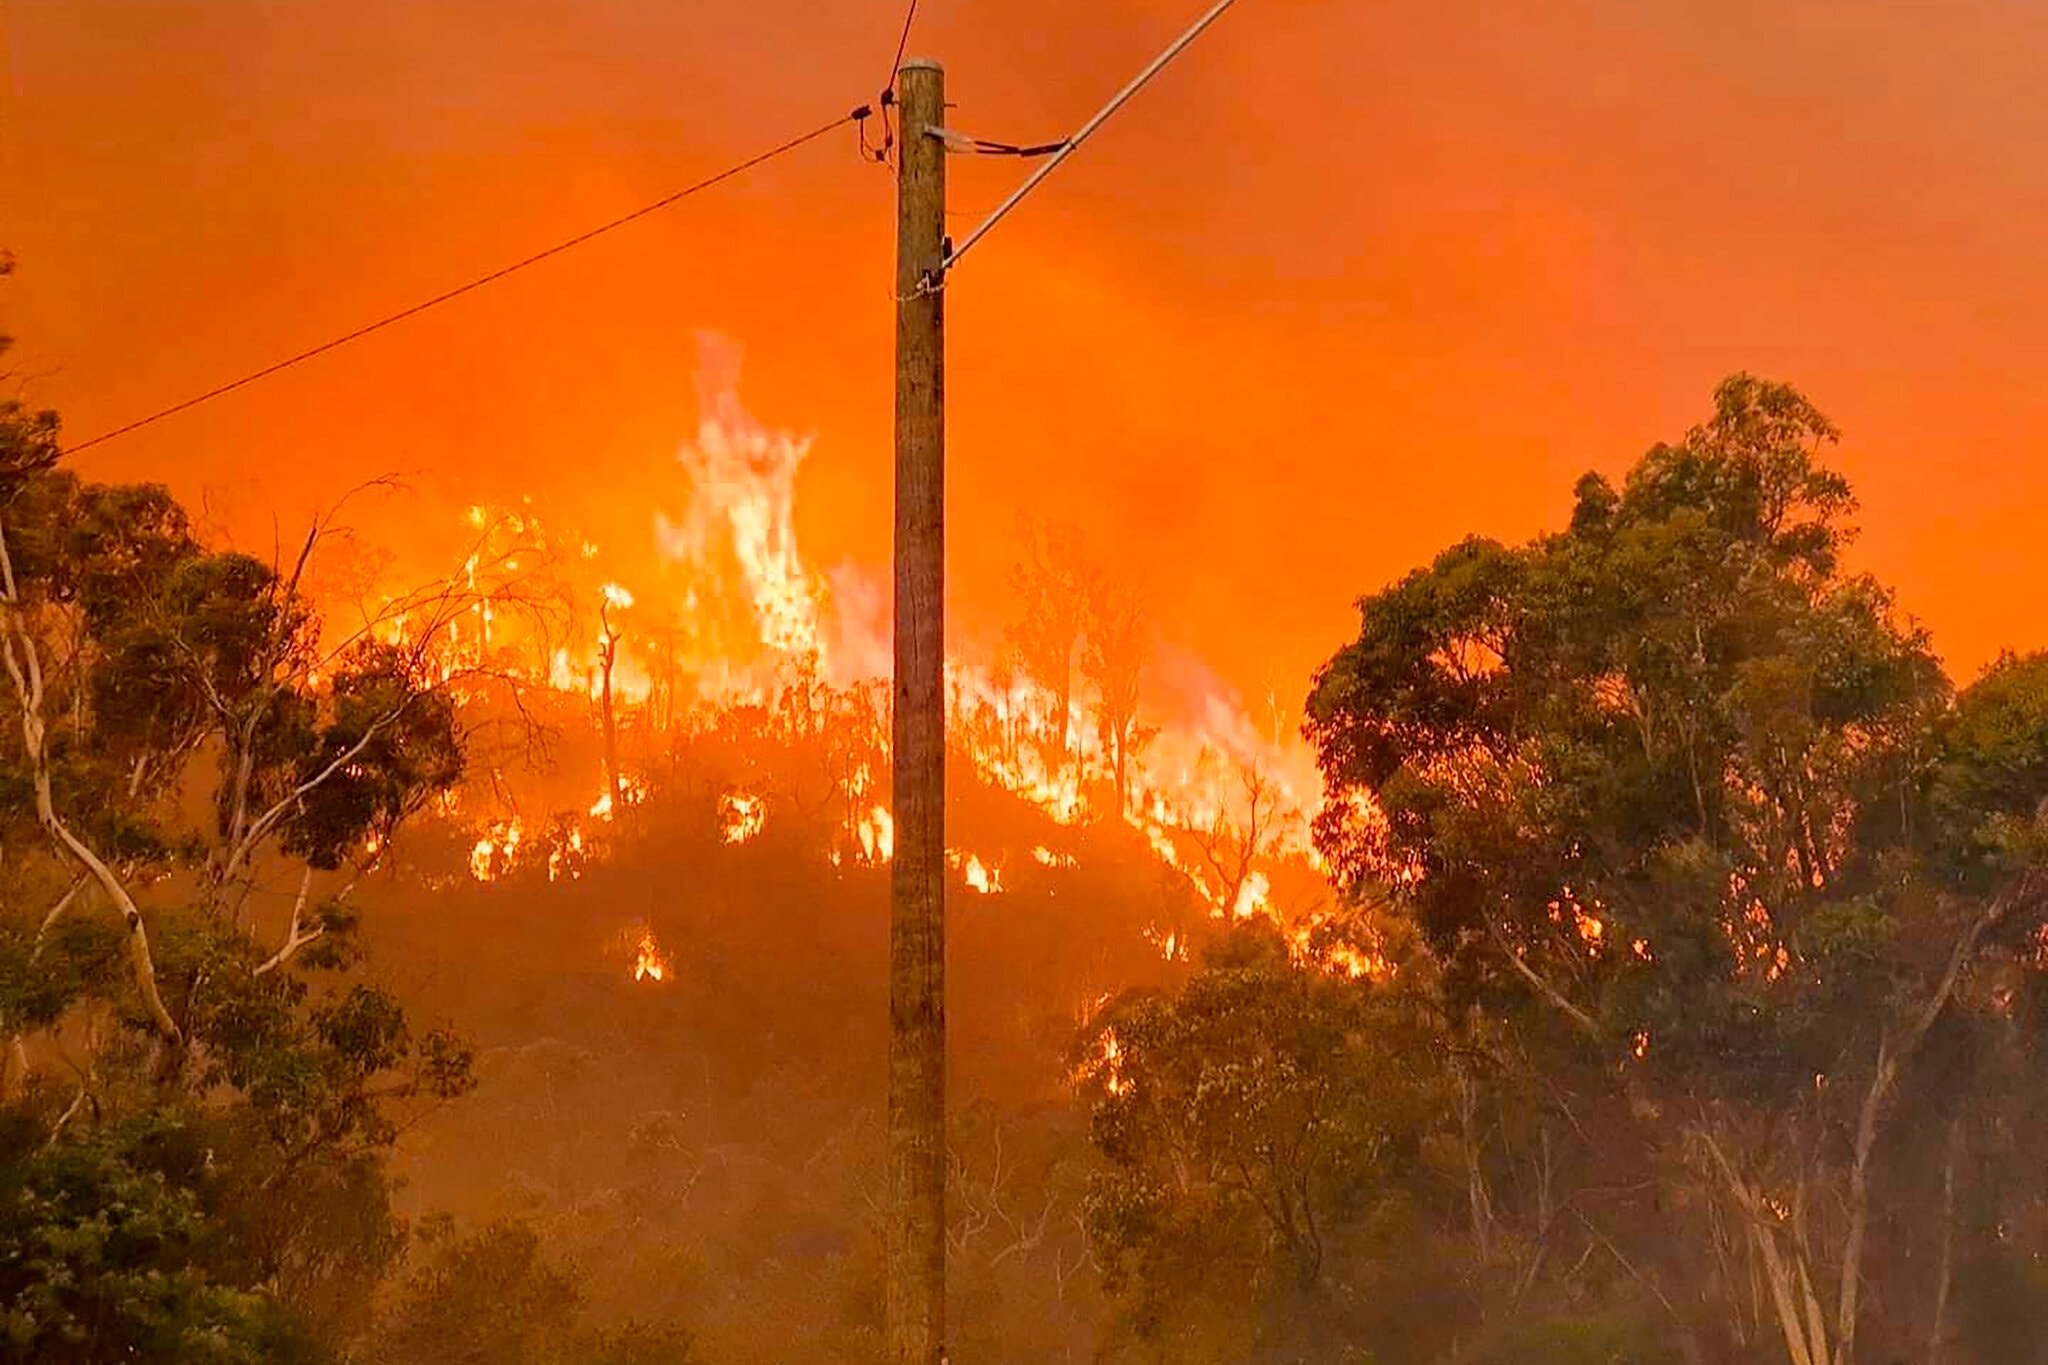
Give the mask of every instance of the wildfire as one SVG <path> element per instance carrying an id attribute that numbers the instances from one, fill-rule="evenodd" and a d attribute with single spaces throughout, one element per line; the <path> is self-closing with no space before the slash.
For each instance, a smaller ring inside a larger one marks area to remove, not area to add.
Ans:
<path id="1" fill-rule="evenodd" d="M 1186 936 L 1176 929 L 1161 930 L 1157 925 L 1151 925 L 1144 932 L 1145 940 L 1159 949 L 1164 959 L 1169 962 L 1184 962 L 1188 960 L 1188 942 Z"/>
<path id="2" fill-rule="evenodd" d="M 1340 943 L 1331 946 L 1320 955 L 1323 963 L 1327 968 L 1354 980 L 1366 979 L 1381 980 L 1391 974 L 1391 966 L 1383 955 L 1376 953 L 1369 954 L 1348 943 Z"/>
<path id="3" fill-rule="evenodd" d="M 983 895 L 997 894 L 1002 890 L 1000 866 L 986 863 L 977 855 L 949 850 L 947 856 L 949 864 L 961 872 L 964 880 L 971 889 Z"/>
<path id="4" fill-rule="evenodd" d="M 887 808 L 877 804 L 858 822 L 857 833 L 862 859 L 867 865 L 875 866 L 893 858 L 894 845 L 893 817 Z"/>
<path id="5" fill-rule="evenodd" d="M 1243 920 L 1268 912 L 1270 908 L 1270 879 L 1261 871 L 1252 871 L 1245 878 L 1239 889 L 1236 899 L 1231 908 L 1231 917 L 1236 920 Z"/>
<path id="6" fill-rule="evenodd" d="M 721 797 L 719 804 L 722 841 L 729 845 L 747 842 L 759 834 L 765 826 L 766 814 L 765 800 L 760 796 L 742 793 L 733 793 Z"/>
<path id="7" fill-rule="evenodd" d="M 746 707 L 766 714 L 765 732 L 814 735 L 887 673 L 890 658 L 887 579 L 858 567 L 822 572 L 804 558 L 796 533 L 795 486 L 812 441 L 763 426 L 737 399 L 737 351 L 714 343 L 702 355 L 698 428 L 675 456 L 687 488 L 679 497 L 651 490 L 669 509 L 651 516 L 653 541 L 665 564 L 659 580 L 639 580 L 578 528 L 547 527 L 530 499 L 468 507 L 462 538 L 467 561 L 450 580 L 463 606 L 445 621 L 409 601 L 395 604 L 380 630 L 396 641 L 440 636 L 443 674 L 474 667 L 594 701 L 605 695 L 624 751 L 646 756 L 677 737 L 711 733 Z M 949 746 L 984 780 L 1028 802 L 1059 825 L 1121 820 L 1224 924 L 1265 917 L 1292 933 L 1273 895 L 1278 866 L 1296 859 L 1323 866 L 1307 835 L 1322 790 L 1312 757 L 1277 714 L 1257 722 L 1224 686 L 1195 667 L 1154 670 L 1147 685 L 1142 743 L 1117 759 L 1097 722 L 1103 700 L 1085 678 L 1057 692 L 992 651 L 965 650 L 946 662 Z M 574 880 L 607 843 L 599 827 L 645 796 L 631 783 L 598 793 L 583 817 L 561 812 L 523 831 L 516 816 L 477 829 L 470 867 L 479 882 L 502 879 L 522 852 L 560 881 Z M 894 858 L 894 825 L 871 777 L 888 760 L 886 684 L 878 690 L 879 733 L 866 729 L 836 780 L 844 825 L 829 857 L 877 868 Z M 531 616 L 523 596 L 542 580 L 563 585 L 563 598 L 609 611 L 602 631 L 558 630 Z M 736 790 L 718 801 L 716 832 L 730 846 L 760 837 L 768 813 L 763 796 Z M 948 858 L 970 891 L 989 896 L 1009 891 L 999 862 L 961 849 Z M 1321 968 L 1358 978 L 1384 969 L 1371 947 L 1337 943 L 1314 955 Z M 1345 798 L 1366 836 L 1384 832 L 1384 818 L 1365 794 Z M 1049 842 L 1029 849 L 1038 867 L 1065 871 L 1078 861 Z M 1185 924 L 1155 938 L 1168 957 L 1185 961 L 1192 947 Z M 611 629 L 630 608 L 632 630 Z M 1247 775 L 1261 782 L 1246 807 Z M 1123 800 L 1104 800 L 1122 778 Z M 1250 831 L 1244 855 L 1232 841 Z"/>
<path id="8" fill-rule="evenodd" d="M 558 881 L 566 875 L 570 880 L 579 880 L 582 874 L 582 856 L 586 850 L 582 828 L 572 826 L 563 842 L 550 851 L 547 867 L 548 877 L 551 882 Z"/>
<path id="9" fill-rule="evenodd" d="M 664 981 L 669 971 L 668 961 L 660 949 L 651 929 L 643 929 L 636 945 L 636 956 L 633 969 L 633 980 L 638 981 L 651 981 L 657 983 Z"/>
<path id="10" fill-rule="evenodd" d="M 1121 1096 L 1130 1092 L 1134 1082 L 1125 1074 L 1123 1047 L 1114 1027 L 1104 1027 L 1097 1037 L 1094 1052 L 1077 1069 L 1073 1079 L 1077 1082 L 1095 1080 L 1100 1082 L 1110 1096 Z"/>
<path id="11" fill-rule="evenodd" d="M 616 813 L 611 792 L 607 787 L 591 804 L 587 813 L 593 818 L 610 822 Z M 620 781 L 620 794 L 623 804 L 628 807 L 636 805 L 645 799 L 646 791 L 644 785 L 627 776 Z"/>
<path id="12" fill-rule="evenodd" d="M 1326 911 L 1316 911 L 1302 917 L 1284 931 L 1291 955 L 1296 962 L 1353 981 L 1384 982 L 1393 976 L 1396 968 L 1386 954 L 1380 936 L 1363 923 L 1348 921 Z"/>
<path id="13" fill-rule="evenodd" d="M 508 870 L 514 861 L 524 836 L 523 822 L 515 816 L 508 820 L 494 823 L 472 848 L 469 863 L 471 873 L 477 881 L 486 883 L 496 880 Z"/>

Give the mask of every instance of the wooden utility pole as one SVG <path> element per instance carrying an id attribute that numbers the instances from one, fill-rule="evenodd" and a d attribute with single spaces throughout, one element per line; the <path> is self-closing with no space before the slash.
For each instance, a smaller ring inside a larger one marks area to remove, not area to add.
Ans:
<path id="1" fill-rule="evenodd" d="M 900 67 L 899 220 L 898 224 L 894 652 L 892 735 L 894 843 L 890 964 L 890 1032 L 887 1149 L 890 1200 L 886 1233 L 885 1346 L 887 1365 L 940 1365 L 945 1359 L 945 1167 L 944 858 L 945 852 L 944 531 L 943 254 L 945 250 L 945 148 L 929 131 L 944 124 L 944 75 L 936 61 L 911 60 Z"/>

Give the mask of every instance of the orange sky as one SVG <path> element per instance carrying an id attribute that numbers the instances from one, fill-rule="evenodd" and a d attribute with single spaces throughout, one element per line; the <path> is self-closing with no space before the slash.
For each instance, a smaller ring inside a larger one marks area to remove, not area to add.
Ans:
<path id="1" fill-rule="evenodd" d="M 1351 626 L 1349 601 L 1472 529 L 1515 538 L 1560 519 L 1580 469 L 1614 469 L 1701 416 L 1714 381 L 1739 367 L 1799 383 L 1850 435 L 1839 460 L 1863 495 L 1863 560 L 1896 584 L 1965 677 L 2003 645 L 2048 645 L 2034 590 L 2048 568 L 2048 383 L 2048 214 L 2048 7 L 2035 0 L 1555 0 L 1506 6 L 1458 0 L 1246 0 L 969 260 L 950 292 L 952 540 L 957 599 L 986 611 L 998 600 L 1018 510 L 1078 518 L 1151 593 L 1169 636 L 1206 654 L 1248 692 L 1270 675 L 1291 695 Z M 657 196 L 871 97 L 894 43 L 898 0 L 574 0 L 0 0 L 6 42 L 0 239 L 21 261 L 4 303 L 32 400 L 59 406 L 80 438 L 374 317 Z M 651 544 L 651 506 L 678 497 L 671 453 L 694 426 L 693 336 L 714 328 L 748 347 L 747 402 L 768 423 L 817 433 L 798 513 L 812 559 L 880 561 L 888 552 L 891 181 L 856 160 L 850 132 L 446 309 L 84 457 L 91 476 L 164 478 L 244 535 L 390 469 L 415 473 L 422 519 L 475 498 L 527 493 L 612 540 Z M 1039 141 L 1072 128 L 1194 14 L 1199 0 L 927 0 L 912 49 L 946 61 L 960 127 L 989 137 Z M 1023 172 L 1015 162 L 955 162 L 953 197 L 963 231 Z"/>

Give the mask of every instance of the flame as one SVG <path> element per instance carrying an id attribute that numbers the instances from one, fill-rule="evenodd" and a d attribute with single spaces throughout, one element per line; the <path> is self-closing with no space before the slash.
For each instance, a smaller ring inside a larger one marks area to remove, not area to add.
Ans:
<path id="1" fill-rule="evenodd" d="M 1270 910 L 1270 881 L 1264 872 L 1252 871 L 1247 875 L 1240 888 L 1236 900 L 1231 909 L 1232 918 L 1242 920 L 1266 913 Z"/>
<path id="2" fill-rule="evenodd" d="M 855 567 L 822 572 L 804 558 L 796 535 L 795 482 L 813 441 L 762 425 L 738 401 L 738 352 L 712 343 L 703 351 L 698 428 L 675 456 L 687 488 L 653 519 L 652 538 L 663 562 L 659 579 L 639 579 L 579 530 L 548 527 L 528 500 L 468 507 L 456 619 L 429 621 L 430 609 L 394 610 L 379 630 L 394 640 L 434 640 L 444 678 L 478 663 L 572 697 L 597 698 L 608 660 L 619 734 L 649 748 L 712 729 L 741 705 L 808 718 L 885 675 L 890 661 L 887 578 Z M 1126 801 L 1113 805 L 1115 760 L 1095 722 L 1100 700 L 1082 679 L 1064 699 L 988 651 L 947 660 L 948 745 L 983 779 L 1032 804 L 1058 825 L 1121 820 L 1224 923 L 1264 917 L 1294 935 L 1273 896 L 1279 866 L 1295 859 L 1323 869 L 1305 818 L 1322 800 L 1314 758 L 1277 714 L 1258 722 L 1227 688 L 1186 659 L 1163 661 L 1148 673 L 1143 746 L 1125 757 Z M 888 760 L 886 723 L 839 780 L 844 829 L 829 857 L 877 867 L 894 857 L 893 822 L 868 767 Z M 529 622 L 520 603 L 538 574 L 562 585 L 564 599 L 635 611 L 632 633 L 558 632 Z M 587 807 L 587 825 L 556 814 L 525 850 L 546 846 L 550 877 L 573 881 L 605 842 L 597 826 L 621 816 L 608 789 Z M 477 828 L 470 869 L 479 881 L 495 881 L 516 863 L 523 836 L 516 817 Z M 1302 940 L 1297 955 L 1353 979 L 1388 970 L 1372 945 Z M 742 791 L 720 799 L 717 828 L 728 845 L 758 838 L 767 816 L 763 797 Z M 970 891 L 989 896 L 1005 891 L 1000 863 L 962 850 L 952 860 Z M 1218 865 L 1215 842 L 1257 826 L 1252 856 Z M 1386 822 L 1368 795 L 1341 798 L 1368 835 Z M 1240 776 L 1262 774 L 1270 808 L 1246 814 Z M 1173 960 L 1186 960 L 1191 947 L 1186 923 L 1154 938 Z M 1039 867 L 1070 870 L 1078 860 L 1049 843 L 1030 849 Z M 616 804 L 635 805 L 645 791 L 627 784 Z"/>
<path id="3" fill-rule="evenodd" d="M 1354 981 L 1386 982 L 1396 971 L 1377 933 L 1364 924 L 1339 918 L 1330 912 L 1318 911 L 1305 915 L 1284 931 L 1291 955 L 1297 963 Z"/>
<path id="4" fill-rule="evenodd" d="M 1391 974 L 1390 963 L 1379 953 L 1366 954 L 1354 945 L 1339 943 L 1324 951 L 1323 959 L 1328 968 L 1353 980 L 1366 979 L 1380 980 Z"/>
<path id="5" fill-rule="evenodd" d="M 1107 1093 L 1114 1097 L 1130 1093 L 1134 1083 L 1124 1072 L 1124 1055 L 1121 1041 L 1113 1026 L 1103 1028 L 1097 1036 L 1094 1051 L 1077 1069 L 1073 1078 L 1077 1083 L 1090 1080 L 1099 1081 Z"/>
<path id="6" fill-rule="evenodd" d="M 669 969 L 668 961 L 661 951 L 650 927 L 642 931 L 637 943 L 633 975 L 635 981 L 645 980 L 659 983 L 665 980 Z"/>
<path id="7" fill-rule="evenodd" d="M 646 795 L 645 785 L 630 777 L 622 777 L 619 784 L 622 803 L 629 808 L 642 802 Z M 588 811 L 591 817 L 609 822 L 616 814 L 611 792 L 608 786 L 592 803 Z"/>
<path id="8" fill-rule="evenodd" d="M 469 861 L 471 873 L 477 881 L 488 883 L 496 880 L 507 872 L 515 861 L 524 834 L 522 821 L 516 815 L 508 820 L 494 823 L 472 848 Z"/>
<path id="9" fill-rule="evenodd" d="M 706 341 L 700 352 L 700 419 L 696 438 L 677 455 L 691 485 L 691 500 L 679 522 L 657 515 L 656 530 L 665 557 L 690 571 L 695 591 L 711 602 L 725 602 L 735 595 L 752 626 L 752 649 L 739 639 L 705 639 L 707 671 L 723 671 L 733 691 L 761 691 L 779 664 L 810 657 L 830 667 L 819 616 L 823 590 L 798 553 L 793 518 L 794 483 L 797 470 L 811 449 L 811 441 L 762 428 L 740 405 L 735 390 L 739 359 L 735 349 Z M 737 568 L 738 583 L 729 583 L 719 569 L 727 561 Z M 707 612 L 698 619 L 715 622 L 719 613 Z"/>
<path id="10" fill-rule="evenodd" d="M 858 822 L 857 833 L 863 862 L 873 867 L 893 858 L 894 842 L 893 819 L 888 808 L 876 805 Z"/>
<path id="11" fill-rule="evenodd" d="M 572 826 L 565 840 L 550 852 L 547 867 L 550 882 L 558 881 L 565 875 L 571 880 L 579 880 L 582 874 L 582 855 L 585 850 L 585 838 L 581 828 Z"/>
<path id="12" fill-rule="evenodd" d="M 758 835 L 765 826 L 766 810 L 764 799 L 758 795 L 735 793 L 722 796 L 719 803 L 722 841 L 729 845 L 747 842 Z"/>
<path id="13" fill-rule="evenodd" d="M 1188 960 L 1188 939 L 1177 929 L 1161 930 L 1157 925 L 1150 925 L 1144 932 L 1145 939 L 1159 949 L 1164 959 L 1169 962 L 1184 962 Z"/>
<path id="14" fill-rule="evenodd" d="M 949 850 L 946 857 L 949 864 L 961 872 L 968 886 L 979 894 L 991 895 L 1002 891 L 1000 866 L 986 863 L 977 855 Z"/>

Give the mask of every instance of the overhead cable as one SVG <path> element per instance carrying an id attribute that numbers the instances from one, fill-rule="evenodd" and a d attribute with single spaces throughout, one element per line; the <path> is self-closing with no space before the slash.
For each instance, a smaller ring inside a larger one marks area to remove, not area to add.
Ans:
<path id="1" fill-rule="evenodd" d="M 949 151 L 960 153 L 1031 158 L 1055 154 L 1069 146 L 1068 140 L 1034 145 L 1019 145 L 971 136 L 945 127 L 929 130 L 942 140 Z"/>
<path id="2" fill-rule="evenodd" d="M 864 158 L 869 157 L 877 163 L 887 164 L 896 143 L 896 133 L 891 111 L 896 102 L 895 88 L 907 51 L 910 37 L 919 6 L 919 0 L 910 0 L 888 76 L 878 98 L 883 127 L 883 137 L 879 146 L 872 146 L 867 142 L 864 125 L 862 129 L 861 148 Z"/>
<path id="3" fill-rule="evenodd" d="M 1088 138 L 1234 4 L 1236 0 L 1220 0 L 1170 45 L 1073 135 L 1057 148 L 1033 173 L 948 255 L 940 268 L 940 274 L 949 273 L 973 246 L 985 236 Z M 926 129 L 927 135 L 944 137 L 943 130 Z"/>
<path id="4" fill-rule="evenodd" d="M 411 306 L 192 397 L 66 448 L 63 454 L 72 455 L 133 432 L 227 394 L 489 285 L 715 186 L 818 139 L 850 122 L 859 123 L 873 112 L 865 105 L 821 126 L 749 158 L 642 207 Z"/>

